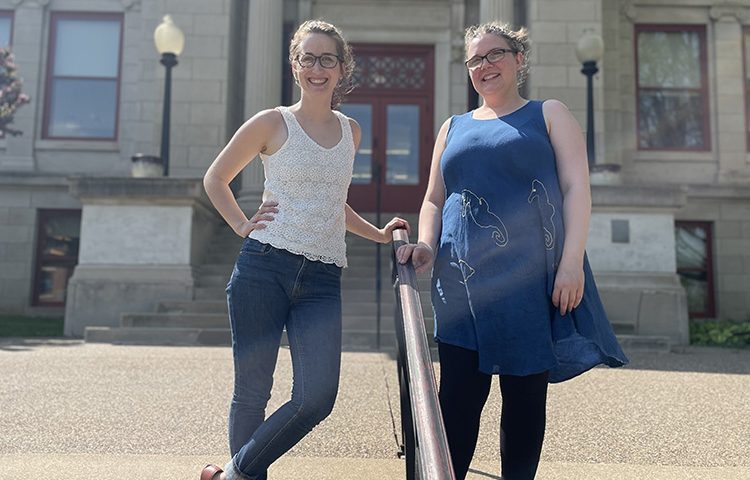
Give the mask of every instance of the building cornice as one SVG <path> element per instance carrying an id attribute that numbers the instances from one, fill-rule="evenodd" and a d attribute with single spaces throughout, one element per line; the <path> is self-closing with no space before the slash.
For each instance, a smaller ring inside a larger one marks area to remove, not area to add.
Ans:
<path id="1" fill-rule="evenodd" d="M 749 16 L 747 7 L 743 7 L 742 3 L 737 1 L 720 1 L 710 8 L 709 15 L 712 20 L 717 21 L 737 22 L 742 23 L 748 20 Z"/>

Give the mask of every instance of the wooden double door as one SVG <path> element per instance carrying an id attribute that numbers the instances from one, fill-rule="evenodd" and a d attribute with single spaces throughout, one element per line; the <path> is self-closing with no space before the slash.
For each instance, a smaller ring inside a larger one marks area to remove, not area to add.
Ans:
<path id="1" fill-rule="evenodd" d="M 433 141 L 433 111 L 434 71 L 433 50 L 431 46 L 354 45 L 354 52 L 359 67 L 355 75 L 356 87 L 341 107 L 341 111 L 358 122 L 362 129 L 362 137 L 355 161 L 353 178 L 348 201 L 359 212 L 389 212 L 412 213 L 418 212 L 426 189 Z"/>

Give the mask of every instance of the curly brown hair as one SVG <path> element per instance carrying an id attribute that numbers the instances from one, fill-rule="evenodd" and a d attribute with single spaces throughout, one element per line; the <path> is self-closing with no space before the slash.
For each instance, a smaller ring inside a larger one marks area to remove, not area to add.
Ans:
<path id="1" fill-rule="evenodd" d="M 508 42 L 510 48 L 523 54 L 523 60 L 517 72 L 517 84 L 519 87 L 526 81 L 529 70 L 529 63 L 531 42 L 529 38 L 528 30 L 524 27 L 514 31 L 510 24 L 493 21 L 468 27 L 465 32 L 465 51 L 467 51 L 470 43 L 475 39 L 487 34 L 492 34 L 504 39 Z"/>
<path id="2" fill-rule="evenodd" d="M 344 38 L 341 31 L 337 27 L 332 24 L 319 19 L 304 21 L 296 31 L 291 41 L 289 49 L 289 59 L 290 63 L 295 62 L 300 51 L 301 44 L 306 35 L 315 33 L 324 34 L 333 39 L 336 44 L 337 54 L 341 67 L 342 77 L 334 89 L 331 104 L 331 108 L 339 107 L 345 96 L 353 90 L 353 74 L 355 67 L 355 62 L 352 53 L 351 47 Z"/>

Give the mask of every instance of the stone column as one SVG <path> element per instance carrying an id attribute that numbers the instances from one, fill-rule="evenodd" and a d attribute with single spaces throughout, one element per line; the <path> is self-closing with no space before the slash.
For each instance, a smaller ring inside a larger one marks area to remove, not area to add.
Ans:
<path id="1" fill-rule="evenodd" d="M 38 0 L 34 2 L 16 2 L 18 5 L 14 12 L 12 48 L 20 75 L 24 79 L 23 92 L 31 96 L 31 103 L 21 107 L 14 116 L 14 123 L 10 126 L 21 131 L 23 135 L 15 137 L 9 136 L 0 142 L 5 142 L 5 151 L 0 154 L 0 171 L 35 171 L 34 141 L 37 137 L 35 115 L 37 111 L 42 115 L 42 109 L 38 108 L 44 87 L 44 78 L 41 67 L 42 63 L 42 42 L 45 13 L 50 0 Z"/>
<path id="2" fill-rule="evenodd" d="M 742 23 L 744 19 L 744 10 L 739 7 L 713 7 L 709 13 L 714 23 L 713 30 L 716 60 L 715 81 L 717 104 L 717 118 L 714 137 L 716 144 L 713 148 L 718 153 L 719 171 L 719 181 L 728 183 L 740 181 L 746 182 L 750 175 L 746 163 L 746 150 L 745 115 L 743 102 L 737 100 L 743 98 L 743 49 L 736 46 L 743 44 Z"/>
<path id="3" fill-rule="evenodd" d="M 515 24 L 514 11 L 514 0 L 480 0 L 480 13 L 479 17 L 480 23 L 489 22 L 495 20 L 505 23 Z"/>
<path id="4" fill-rule="evenodd" d="M 247 52 L 245 97 L 246 101 L 244 110 L 246 120 L 262 110 L 279 106 L 281 99 L 283 31 L 283 2 L 276 0 L 252 0 L 249 7 L 248 18 Z M 257 157 L 242 171 L 242 185 L 238 197 L 238 201 L 245 210 L 255 210 L 259 204 L 263 188 L 263 168 Z"/>

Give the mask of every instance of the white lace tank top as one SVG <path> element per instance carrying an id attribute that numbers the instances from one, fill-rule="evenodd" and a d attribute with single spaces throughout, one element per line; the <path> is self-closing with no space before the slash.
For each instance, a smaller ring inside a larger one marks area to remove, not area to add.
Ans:
<path id="1" fill-rule="evenodd" d="M 265 174 L 263 201 L 273 200 L 278 202 L 278 210 L 273 221 L 266 222 L 266 228 L 252 231 L 249 237 L 312 260 L 335 264 L 341 267 L 346 267 L 345 220 L 345 203 L 352 176 L 355 151 L 350 123 L 346 116 L 334 110 L 341 126 L 342 136 L 338 144 L 329 149 L 321 146 L 306 134 L 288 107 L 276 107 L 284 119 L 288 134 L 287 139 L 278 151 L 271 155 L 260 154 Z"/>

